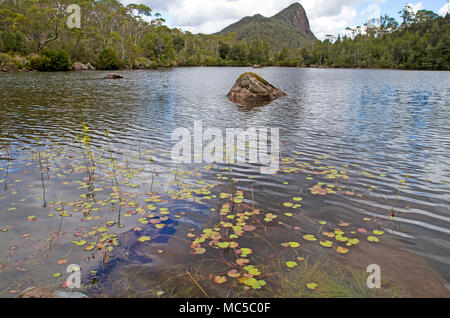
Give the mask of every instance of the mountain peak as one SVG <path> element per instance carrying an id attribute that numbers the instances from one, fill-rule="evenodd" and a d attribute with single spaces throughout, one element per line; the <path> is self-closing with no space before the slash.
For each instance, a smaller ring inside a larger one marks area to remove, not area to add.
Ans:
<path id="1" fill-rule="evenodd" d="M 305 10 L 301 4 L 297 2 L 295 2 L 271 18 L 273 18 L 283 22 L 287 24 L 292 26 L 298 30 L 302 31 L 309 34 L 312 34 L 310 27 L 309 21 Z"/>
<path id="2" fill-rule="evenodd" d="M 292 9 L 298 10 L 299 8 L 303 8 L 303 7 L 299 2 L 295 2 L 293 3 L 285 9 L 282 11 Z"/>
<path id="3" fill-rule="evenodd" d="M 317 40 L 313 33 L 311 32 L 308 19 L 305 11 L 301 3 L 295 2 L 274 16 L 270 18 L 265 17 L 260 14 L 256 14 L 252 16 L 248 16 L 229 26 L 216 34 L 223 35 L 234 32 L 237 36 L 238 40 L 246 39 L 251 40 L 259 39 L 263 41 L 267 41 L 269 45 L 273 48 L 280 50 L 284 47 L 295 49 L 313 41 Z"/>
<path id="4" fill-rule="evenodd" d="M 258 13 L 258 14 L 253 15 L 253 18 L 261 19 L 261 18 L 265 19 L 265 17 Z"/>

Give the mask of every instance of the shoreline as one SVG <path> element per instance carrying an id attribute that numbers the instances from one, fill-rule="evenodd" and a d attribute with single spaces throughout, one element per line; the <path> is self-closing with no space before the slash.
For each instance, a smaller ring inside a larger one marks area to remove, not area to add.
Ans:
<path id="1" fill-rule="evenodd" d="M 250 68 L 254 69 L 275 68 L 286 68 L 313 69 L 341 70 L 373 70 L 396 71 L 413 71 L 436 72 L 449 72 L 450 70 L 436 69 L 421 69 L 385 68 L 363 67 L 341 67 L 319 66 L 286 66 L 270 65 L 256 68 L 251 66 L 221 65 L 179 65 L 175 66 L 163 66 L 144 68 L 122 68 L 114 70 L 79 70 L 57 71 L 42 71 L 26 69 L 14 70 L 11 71 L 7 70 L 0 70 L 0 74 L 3 73 L 27 73 L 34 72 L 38 73 L 79 72 L 85 72 L 100 71 L 107 72 L 122 71 L 155 70 L 167 69 L 182 68 L 190 68 L 201 67 L 210 68 L 214 67 L 221 68 Z"/>

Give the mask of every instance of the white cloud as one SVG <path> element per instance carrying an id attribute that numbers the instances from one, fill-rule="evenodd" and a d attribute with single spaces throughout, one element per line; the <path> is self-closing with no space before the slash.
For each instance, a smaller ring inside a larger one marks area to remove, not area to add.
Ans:
<path id="1" fill-rule="evenodd" d="M 352 25 L 354 19 L 357 15 L 357 11 L 349 6 L 343 6 L 340 11 L 336 15 L 326 16 L 327 15 L 317 17 L 313 16 L 310 19 L 311 28 L 316 36 L 320 39 L 324 39 L 326 35 L 330 34 L 333 35 L 340 33 L 347 27 Z"/>
<path id="2" fill-rule="evenodd" d="M 449 11 L 450 11 L 449 9 L 449 5 L 448 3 L 444 5 L 438 12 L 438 14 L 442 16 L 446 16 Z"/>
<path id="3" fill-rule="evenodd" d="M 417 13 L 418 11 L 423 9 L 423 5 L 422 2 L 419 2 L 415 4 L 414 3 L 410 3 L 406 4 L 409 5 L 414 13 Z"/>
<path id="4" fill-rule="evenodd" d="M 258 13 L 264 16 L 269 17 L 277 13 L 296 1 L 294 0 L 139 0 L 137 2 L 145 3 L 156 11 L 162 11 L 167 14 L 171 27 L 176 27 L 196 33 L 213 33 L 219 31 L 230 24 L 235 22 L 246 16 L 252 16 Z M 305 8 L 310 21 L 312 31 L 322 40 L 326 34 L 333 34 L 342 33 L 345 27 L 353 25 L 353 20 L 358 14 L 355 6 L 361 3 L 370 2 L 367 0 L 298 0 Z M 372 0 L 371 3 L 382 3 L 387 0 Z M 132 0 L 122 0 L 123 3 L 132 2 Z"/>

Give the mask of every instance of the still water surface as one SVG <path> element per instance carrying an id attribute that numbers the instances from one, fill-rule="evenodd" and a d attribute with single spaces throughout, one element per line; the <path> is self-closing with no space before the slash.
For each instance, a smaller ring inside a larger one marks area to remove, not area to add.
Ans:
<path id="1" fill-rule="evenodd" d="M 88 212 L 100 216 L 99 223 L 86 225 L 86 213 L 72 213 L 68 219 L 50 215 L 58 212 L 58 203 L 79 200 L 83 190 L 77 189 L 76 180 L 87 181 L 85 172 L 76 175 L 77 163 L 70 168 L 72 158 L 80 157 L 80 147 L 76 140 L 83 122 L 88 126 L 92 146 L 108 167 L 105 130 L 110 130 L 111 152 L 124 168 L 143 169 L 143 177 L 123 186 L 147 192 L 154 177 L 154 190 L 161 194 L 174 189 L 173 169 L 195 171 L 199 165 L 176 166 L 168 160 L 173 143 L 170 139 L 172 131 L 179 127 L 193 128 L 194 120 L 203 120 L 203 127 L 224 128 L 279 127 L 283 171 L 275 175 L 260 175 L 258 166 L 249 164 L 232 165 L 232 174 L 245 194 L 245 202 L 280 214 L 279 218 L 286 224 L 296 225 L 308 232 L 310 226 L 303 220 L 326 220 L 332 229 L 346 221 L 356 228 L 366 226 L 364 218 L 376 219 L 385 233 L 381 239 L 399 249 L 407 249 L 418 255 L 445 280 L 450 280 L 450 76 L 448 72 L 427 72 L 372 70 L 347 70 L 268 68 L 257 70 L 259 74 L 288 95 L 261 107 L 251 108 L 231 103 L 225 96 L 244 68 L 177 68 L 151 71 L 119 71 L 124 80 L 102 80 L 105 72 L 34 73 L 0 74 L 0 139 L 2 146 L 0 157 L 0 231 L 0 256 L 1 296 L 13 295 L 22 288 L 55 280 L 52 276 L 55 272 L 64 272 L 64 268 L 55 264 L 61 259 L 69 259 L 68 264 L 86 262 L 94 269 L 101 260 L 81 260 L 86 254 L 71 243 L 74 235 L 112 219 L 109 206 Z M 163 237 L 154 243 L 169 256 L 164 257 L 155 252 L 134 252 L 135 244 L 120 243 L 136 262 L 167 266 L 189 254 L 189 246 L 186 250 L 171 241 L 170 236 L 183 233 L 182 226 L 201 230 L 211 217 L 212 203 L 168 199 L 164 202 L 171 212 Z M 289 170 L 291 157 L 318 170 L 330 169 L 345 170 L 350 178 L 334 180 L 311 172 Z M 43 209 L 40 171 L 35 136 L 50 155 L 43 164 L 49 168 L 49 174 L 44 174 L 47 206 Z M 301 194 L 302 207 L 289 218 L 282 214 L 288 210 L 281 204 Z M 319 196 L 309 190 L 319 182 L 341 187 L 338 192 Z M 223 166 L 214 165 L 199 177 L 207 183 L 217 182 L 217 176 L 224 172 Z M 122 215 L 126 227 L 115 229 L 122 239 L 127 239 L 127 231 L 141 224 Z M 96 189 L 112 190 L 111 180 L 99 179 Z M 125 208 L 136 208 L 133 195 Z M 145 154 L 155 161 L 143 165 Z M 402 188 L 400 183 L 407 174 L 409 179 Z M 60 226 L 66 235 L 58 235 Z M 99 176 L 107 173 L 99 168 Z M 31 215 L 37 220 L 28 222 Z M 253 190 L 253 200 L 248 199 Z"/>

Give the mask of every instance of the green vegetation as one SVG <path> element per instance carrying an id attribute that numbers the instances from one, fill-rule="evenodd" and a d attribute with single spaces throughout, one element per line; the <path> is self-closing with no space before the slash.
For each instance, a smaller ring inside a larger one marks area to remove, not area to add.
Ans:
<path id="1" fill-rule="evenodd" d="M 266 85 L 268 85 L 272 86 L 271 84 L 257 74 L 253 72 L 247 72 L 242 74 L 241 74 L 238 79 L 239 80 L 243 78 L 244 76 L 249 75 L 255 77 L 261 82 Z"/>
<path id="2" fill-rule="evenodd" d="M 41 54 L 43 55 L 37 55 L 33 56 L 30 60 L 30 67 L 35 70 L 42 71 L 68 71 L 70 68 L 70 58 L 69 54 L 65 51 L 46 51 Z"/>
<path id="3" fill-rule="evenodd" d="M 12 52 L 8 53 L 10 54 L 0 53 L 0 70 L 12 72 L 10 71 L 16 71 L 27 68 L 28 64 L 28 60 L 20 55 L 20 54 Z"/>
<path id="4" fill-rule="evenodd" d="M 403 22 L 399 23 L 394 19 L 387 16 L 381 17 L 380 27 L 371 26 L 369 22 L 365 25 L 366 33 L 362 27 L 347 30 L 352 33 L 352 37 L 338 37 L 333 44 L 332 38 L 301 49 L 302 62 L 307 66 L 315 64 L 330 67 L 345 67 L 352 68 L 356 67 L 367 68 L 424 69 L 449 70 L 450 66 L 450 16 L 441 17 L 431 11 L 421 10 L 414 14 L 406 6 L 402 13 Z"/>
<path id="5" fill-rule="evenodd" d="M 305 33 L 285 23 L 274 18 L 267 18 L 258 14 L 251 17 L 247 17 L 229 26 L 217 34 L 224 35 L 234 33 L 236 34 L 238 40 L 251 40 L 264 39 L 264 43 L 271 48 L 277 51 L 282 50 L 284 47 L 292 49 L 296 49 L 304 45 L 313 43 L 316 39 L 314 35 Z"/>
<path id="6" fill-rule="evenodd" d="M 99 54 L 96 59 L 94 64 L 97 69 L 106 70 L 114 70 L 119 69 L 121 65 L 120 61 L 116 55 L 115 51 L 111 48 L 104 48 Z"/>
<path id="7" fill-rule="evenodd" d="M 431 69 L 448 70 L 450 63 L 450 34 L 449 17 L 441 17 L 430 11 L 422 10 L 414 14 L 406 9 L 402 11 L 403 22 L 399 23 L 387 16 L 381 17 L 381 24 L 378 28 L 367 24 L 363 27 L 348 30 L 351 35 L 319 41 L 315 40 L 314 35 L 295 28 L 284 21 L 292 12 L 288 11 L 268 19 L 259 15 L 244 19 L 230 26 L 218 34 L 209 35 L 184 32 L 178 29 L 171 29 L 164 25 L 164 19 L 145 5 L 130 4 L 125 6 L 116 0 L 85 1 L 75 0 L 69 2 L 81 5 L 81 29 L 69 29 L 66 25 L 66 3 L 54 0 L 5 0 L 0 3 L 0 70 L 9 71 L 33 69 L 45 71 L 67 70 L 71 62 L 91 63 L 101 69 L 169 67 L 175 66 L 248 66 L 253 64 L 287 66 L 358 67 L 413 69 Z"/>
<path id="8" fill-rule="evenodd" d="M 276 260 L 271 261 L 264 269 L 271 272 L 270 281 L 264 288 L 243 290 L 237 283 L 227 287 L 232 290 L 229 295 L 233 297 L 258 298 L 357 298 L 384 297 L 382 298 L 404 297 L 403 291 L 390 280 L 383 280 L 383 289 L 368 289 L 366 283 L 367 273 L 334 263 L 312 261 L 306 258 L 293 270 L 286 271 Z M 105 293 L 110 297 L 140 297 L 185 298 L 223 297 L 223 287 L 212 282 L 208 274 L 208 269 L 197 266 L 188 266 L 188 272 L 185 266 L 178 266 L 168 270 L 157 270 L 144 267 L 132 266 L 123 270 L 115 279 L 116 285 L 110 290 L 100 290 L 96 293 Z"/>

